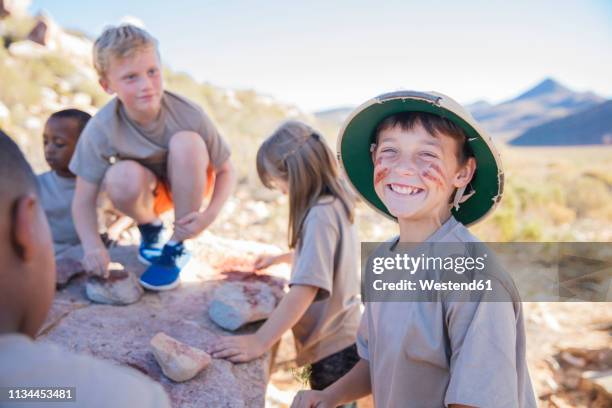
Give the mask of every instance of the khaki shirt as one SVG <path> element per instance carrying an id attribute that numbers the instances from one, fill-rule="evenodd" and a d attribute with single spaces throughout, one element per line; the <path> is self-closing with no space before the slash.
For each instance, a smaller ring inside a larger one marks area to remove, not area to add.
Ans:
<path id="1" fill-rule="evenodd" d="M 170 401 L 162 386 L 134 369 L 120 366 L 88 356 L 70 353 L 50 344 L 35 342 L 21 334 L 8 334 L 0 336 L 0 387 L 75 387 L 76 402 L 54 402 L 46 404 L 38 402 L 27 403 L 21 402 L 12 403 L 5 401 L 0 403 L 2 407 L 13 407 L 17 408 L 50 406 L 60 408 L 104 408 L 108 407 L 125 408 L 137 407 L 148 408 L 170 408 Z"/>
<path id="2" fill-rule="evenodd" d="M 307 285 L 319 288 L 316 298 L 293 329 L 297 352 L 296 362 L 300 366 L 318 361 L 355 343 L 361 314 L 359 307 L 360 280 L 358 264 L 358 241 L 354 225 L 350 223 L 341 201 L 328 196 L 323 198 L 309 210 L 304 221 L 300 242 L 296 251 L 289 285 Z"/>
<path id="3" fill-rule="evenodd" d="M 92 183 L 99 185 L 102 181 L 106 171 L 116 160 L 134 160 L 153 171 L 158 178 L 165 179 L 166 174 L 168 147 L 171 137 L 179 131 L 192 131 L 198 133 L 205 142 L 211 163 L 214 168 L 219 168 L 230 156 L 230 149 L 217 131 L 212 122 L 199 106 L 185 98 L 168 91 L 164 91 L 159 118 L 152 124 L 145 128 L 135 123 L 128 117 L 122 104 L 117 98 L 113 99 L 98 112 L 87 124 L 80 137 L 69 167 L 73 173 Z"/>
<path id="4" fill-rule="evenodd" d="M 49 223 L 53 239 L 54 247 L 56 256 L 72 246 L 81 244 L 72 220 L 71 206 L 76 184 L 76 179 L 58 176 L 55 171 L 49 171 L 37 176 L 41 203 Z"/>
<path id="5" fill-rule="evenodd" d="M 511 277 L 507 275 L 498 277 L 496 290 L 506 290 L 511 302 L 474 302 L 445 300 L 441 302 L 367 302 L 359 330 L 357 345 L 359 356 L 369 361 L 372 391 L 376 407 L 386 408 L 397 407 L 425 408 L 444 407 L 450 404 L 462 404 L 483 408 L 516 408 L 537 407 L 526 363 L 526 344 L 522 306 Z M 453 216 L 425 242 L 475 242 L 479 241 L 460 223 Z"/>

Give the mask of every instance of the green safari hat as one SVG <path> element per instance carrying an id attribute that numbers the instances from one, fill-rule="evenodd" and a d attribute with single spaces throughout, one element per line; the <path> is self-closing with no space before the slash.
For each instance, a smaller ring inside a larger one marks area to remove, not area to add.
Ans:
<path id="1" fill-rule="evenodd" d="M 355 109 L 345 122 L 338 138 L 337 152 L 340 165 L 353 188 L 374 210 L 391 219 L 398 221 L 389 212 L 374 190 L 373 179 L 374 166 L 371 158 L 370 147 L 374 140 L 374 132 L 379 123 L 389 116 L 404 112 L 423 112 L 435 114 L 448 119 L 463 129 L 468 137 L 468 143 L 474 154 L 476 161 L 476 173 L 470 184 L 472 188 L 470 194 L 464 195 L 461 204 L 451 210 L 456 219 L 467 226 L 476 223 L 492 212 L 502 197 L 504 180 L 503 170 L 500 157 L 490 137 L 464 108 L 448 96 L 433 92 L 398 91 L 380 95 L 368 101 Z"/>

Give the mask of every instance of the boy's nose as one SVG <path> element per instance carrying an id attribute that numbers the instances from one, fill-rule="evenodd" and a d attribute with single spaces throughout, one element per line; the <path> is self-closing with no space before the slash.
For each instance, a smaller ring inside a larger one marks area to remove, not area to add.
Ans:
<path id="1" fill-rule="evenodd" d="M 401 161 L 400 159 L 394 169 L 397 174 L 402 175 L 413 175 L 417 174 L 417 170 L 415 164 L 410 160 L 406 159 L 402 159 Z"/>

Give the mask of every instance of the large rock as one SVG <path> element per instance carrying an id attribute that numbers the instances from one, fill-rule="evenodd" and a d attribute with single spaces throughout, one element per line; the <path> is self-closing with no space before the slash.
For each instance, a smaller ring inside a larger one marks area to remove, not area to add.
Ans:
<path id="1" fill-rule="evenodd" d="M 91 303 L 85 297 L 86 278 L 82 277 L 75 278 L 63 289 L 57 292 L 49 318 L 39 336 L 39 341 L 52 343 L 72 352 L 87 354 L 138 370 L 161 384 L 170 396 L 173 407 L 188 408 L 213 407 L 241 408 L 246 407 L 259 408 L 265 406 L 265 394 L 272 354 L 268 353 L 248 363 L 234 364 L 224 359 L 215 359 L 191 381 L 177 383 L 165 376 L 151 351 L 150 341 L 160 331 L 181 342 L 205 351 L 227 333 L 208 318 L 207 310 L 215 289 L 229 281 L 249 282 L 253 279 L 270 283 L 272 288 L 283 287 L 283 279 L 262 274 L 254 276 L 245 272 L 260 253 L 272 253 L 274 248 L 260 244 L 220 239 L 206 232 L 191 244 L 195 256 L 181 275 L 181 285 L 175 290 L 164 292 L 146 292 L 139 302 L 120 307 Z M 111 258 L 138 276 L 145 268 L 137 260 L 138 246 L 119 246 L 111 249 Z M 268 269 L 279 276 L 288 276 L 288 269 L 279 267 Z M 249 325 L 244 330 L 245 334 L 255 330 L 256 326 Z"/>
<path id="2" fill-rule="evenodd" d="M 209 354 L 202 350 L 189 346 L 174 339 L 162 332 L 154 336 L 150 343 L 155 357 L 163 372 L 166 376 L 174 381 L 179 382 L 190 380 L 210 364 L 211 358 Z"/>
<path id="3" fill-rule="evenodd" d="M 233 282 L 225 283 L 214 292 L 213 299 L 208 310 L 210 318 L 217 324 L 225 329 L 233 331 L 249 323 L 265 319 L 270 315 L 276 306 L 277 302 L 277 298 L 272 288 L 268 285 L 262 282 Z"/>
<path id="4" fill-rule="evenodd" d="M 111 269 L 109 277 L 105 279 L 100 277 L 94 276 L 89 278 L 85 286 L 87 296 L 92 302 L 115 305 L 127 305 L 137 302 L 142 296 L 144 292 L 135 274 L 125 270 L 117 269 Z"/>

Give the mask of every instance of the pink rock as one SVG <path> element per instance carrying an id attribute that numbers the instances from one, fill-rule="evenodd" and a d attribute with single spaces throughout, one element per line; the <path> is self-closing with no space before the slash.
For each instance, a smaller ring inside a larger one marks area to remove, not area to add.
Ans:
<path id="1" fill-rule="evenodd" d="M 211 356 L 202 350 L 187 345 L 176 340 L 162 332 L 160 332 L 153 337 L 150 343 L 155 357 L 163 372 L 166 376 L 174 381 L 179 382 L 187 381 L 194 377 L 201 371 L 209 365 L 211 361 Z"/>
<path id="2" fill-rule="evenodd" d="M 248 323 L 265 319 L 272 313 L 276 306 L 277 300 L 273 289 L 265 283 L 255 281 L 253 282 L 232 282 L 223 284 L 214 292 L 213 299 L 208 310 L 210 318 L 218 325 L 228 330 L 235 330 Z"/>

